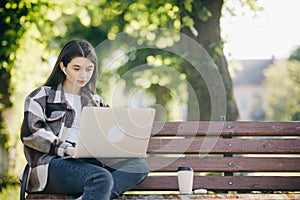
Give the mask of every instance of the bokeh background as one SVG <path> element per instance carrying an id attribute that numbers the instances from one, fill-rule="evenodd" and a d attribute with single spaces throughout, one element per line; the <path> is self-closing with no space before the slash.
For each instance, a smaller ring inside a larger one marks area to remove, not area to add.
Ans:
<path id="1" fill-rule="evenodd" d="M 111 106 L 146 107 L 150 106 L 158 109 L 156 120 L 165 121 L 196 120 L 220 120 L 218 116 L 214 116 L 212 112 L 214 106 L 210 87 L 220 88 L 215 80 L 216 85 L 208 85 L 206 80 L 214 80 L 210 73 L 200 73 L 194 66 L 198 64 L 186 61 L 185 56 L 200 58 L 206 52 L 210 60 L 209 65 L 203 61 L 202 65 L 215 67 L 222 78 L 222 87 L 224 92 L 222 110 L 223 120 L 300 121 L 300 42 L 299 13 L 300 1 L 296 0 L 162 0 L 121 0 L 1 0 L 0 5 L 0 168 L 0 199 L 19 199 L 19 178 L 25 164 L 21 142 L 19 138 L 20 128 L 23 116 L 23 107 L 25 96 L 31 91 L 45 82 L 63 45 L 71 39 L 86 39 L 97 49 L 99 64 L 99 79 L 97 91 Z M 186 43 L 178 47 L 182 38 L 181 33 L 202 47 L 205 52 L 193 51 L 192 46 Z M 177 46 L 183 53 L 179 56 L 165 49 Z M 119 34 L 126 34 L 130 41 L 118 40 Z M 140 45 L 155 47 L 156 48 L 135 48 Z M 171 30 L 158 33 L 158 29 Z M 118 90 L 111 89 L 118 83 Z"/>

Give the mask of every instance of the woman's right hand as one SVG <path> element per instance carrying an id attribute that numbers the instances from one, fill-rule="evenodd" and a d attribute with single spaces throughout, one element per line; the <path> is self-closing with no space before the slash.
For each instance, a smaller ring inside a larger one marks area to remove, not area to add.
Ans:
<path id="1" fill-rule="evenodd" d="M 66 150 L 66 153 L 67 155 L 72 157 L 73 155 L 74 157 L 75 151 L 75 147 L 71 146 L 68 146 Z"/>

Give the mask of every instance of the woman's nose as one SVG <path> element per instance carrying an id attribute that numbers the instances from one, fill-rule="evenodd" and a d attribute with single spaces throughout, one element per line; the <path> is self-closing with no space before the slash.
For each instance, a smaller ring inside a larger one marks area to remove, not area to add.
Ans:
<path id="1" fill-rule="evenodd" d="M 79 74 L 79 78 L 86 78 L 87 74 L 85 71 L 86 70 L 81 70 Z"/>

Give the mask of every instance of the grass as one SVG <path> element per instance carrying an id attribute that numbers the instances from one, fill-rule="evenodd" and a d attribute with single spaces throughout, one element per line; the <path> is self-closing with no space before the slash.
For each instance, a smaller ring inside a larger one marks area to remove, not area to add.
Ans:
<path id="1" fill-rule="evenodd" d="M 14 200 L 19 199 L 20 192 L 19 189 L 20 191 L 20 186 L 18 185 L 8 185 L 7 187 L 3 187 L 0 193 L 0 199 L 3 200 Z"/>

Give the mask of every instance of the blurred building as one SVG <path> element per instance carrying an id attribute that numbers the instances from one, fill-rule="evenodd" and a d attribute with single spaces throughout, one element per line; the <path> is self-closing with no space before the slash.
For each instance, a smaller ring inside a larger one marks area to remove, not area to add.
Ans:
<path id="1" fill-rule="evenodd" d="M 266 120 L 266 110 L 267 104 L 265 96 L 266 94 L 266 90 L 263 83 L 265 78 L 263 72 L 267 68 L 274 62 L 274 58 L 269 59 L 256 59 L 238 60 L 238 63 L 242 66 L 242 70 L 236 71 L 234 76 L 232 80 L 233 80 L 233 84 L 234 92 L 237 104 L 239 110 L 240 116 L 239 120 L 262 120 L 260 121 Z"/>

